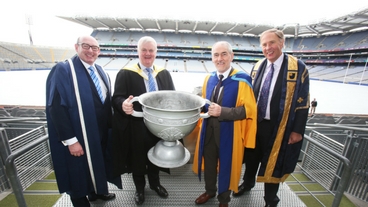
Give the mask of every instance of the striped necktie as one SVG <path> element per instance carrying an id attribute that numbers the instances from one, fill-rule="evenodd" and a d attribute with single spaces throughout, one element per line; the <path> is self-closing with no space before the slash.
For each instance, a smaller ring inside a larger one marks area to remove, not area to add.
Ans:
<path id="1" fill-rule="evenodd" d="M 99 80 L 94 71 L 95 71 L 93 66 L 91 66 L 88 68 L 90 71 L 90 75 L 95 85 L 97 91 L 102 103 L 104 103 L 104 98 L 102 94 L 102 91 Z"/>
<path id="2" fill-rule="evenodd" d="M 156 91 L 156 87 L 154 79 L 152 75 L 152 69 L 150 68 L 146 68 L 146 70 L 148 74 L 149 91 L 149 92 L 154 91 Z"/>
<path id="3" fill-rule="evenodd" d="M 271 68 L 267 75 L 265 79 L 261 90 L 259 94 L 259 99 L 257 104 L 258 106 L 258 122 L 262 121 L 263 120 L 265 116 L 268 103 L 269 93 L 270 88 L 274 71 L 274 65 L 272 62 L 271 67 Z"/>

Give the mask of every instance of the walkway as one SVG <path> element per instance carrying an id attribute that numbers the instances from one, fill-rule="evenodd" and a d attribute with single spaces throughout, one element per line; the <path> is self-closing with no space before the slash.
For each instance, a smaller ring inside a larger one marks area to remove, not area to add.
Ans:
<path id="1" fill-rule="evenodd" d="M 165 206 L 170 207 L 180 207 L 199 206 L 194 203 L 194 201 L 198 196 L 204 192 L 204 180 L 200 182 L 196 174 L 191 171 L 192 164 L 187 164 L 182 167 L 171 169 L 171 174 L 169 175 L 165 173 L 161 174 L 161 183 L 167 190 L 170 196 L 166 199 L 163 199 L 157 196 L 157 194 L 149 188 L 148 184 L 146 185 L 145 196 L 145 203 L 140 206 L 161 207 Z M 113 185 L 109 185 L 110 192 L 115 193 L 116 195 L 116 199 L 111 201 L 105 202 L 98 200 L 93 203 L 92 207 L 100 207 L 135 206 L 134 197 L 135 188 L 130 174 L 122 176 L 123 182 L 123 190 L 118 189 Z M 263 183 L 257 183 L 255 187 L 249 192 L 240 197 L 232 198 L 229 206 L 236 207 L 244 207 L 248 206 L 255 207 L 263 207 L 265 204 L 263 198 Z M 278 195 L 281 201 L 277 207 L 307 207 L 292 190 L 284 183 L 280 185 L 280 189 Z M 72 206 L 68 195 L 64 194 L 55 205 L 55 207 L 67 207 Z M 218 202 L 216 198 L 215 198 L 200 206 L 218 206 Z"/>

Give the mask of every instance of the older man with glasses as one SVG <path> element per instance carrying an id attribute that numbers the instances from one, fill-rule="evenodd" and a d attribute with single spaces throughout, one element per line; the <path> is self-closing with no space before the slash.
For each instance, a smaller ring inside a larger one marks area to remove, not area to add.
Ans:
<path id="1" fill-rule="evenodd" d="M 108 75 L 101 66 L 94 64 L 100 53 L 99 45 L 96 39 L 90 36 L 83 36 L 78 38 L 75 49 L 78 54 L 66 61 L 57 63 L 52 69 L 47 79 L 46 92 L 46 111 L 50 145 L 52 158 L 59 192 L 69 194 L 73 205 L 77 207 L 89 207 L 91 202 L 98 199 L 107 201 L 115 198 L 115 194 L 109 193 L 108 188 L 107 181 L 112 182 L 119 188 L 122 188 L 121 180 L 120 176 L 113 178 L 111 172 L 112 167 L 108 166 L 108 162 L 110 153 L 108 151 L 111 146 L 109 142 L 109 132 L 111 129 L 112 110 L 111 105 L 111 84 Z"/>

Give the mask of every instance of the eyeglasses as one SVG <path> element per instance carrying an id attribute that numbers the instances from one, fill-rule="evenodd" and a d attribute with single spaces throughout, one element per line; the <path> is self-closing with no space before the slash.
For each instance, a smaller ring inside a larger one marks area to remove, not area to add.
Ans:
<path id="1" fill-rule="evenodd" d="M 98 51 L 99 49 L 99 47 L 97 46 L 92 46 L 86 43 L 78 43 L 78 45 L 81 45 L 83 49 L 88 50 L 89 50 L 91 47 L 93 51 Z"/>

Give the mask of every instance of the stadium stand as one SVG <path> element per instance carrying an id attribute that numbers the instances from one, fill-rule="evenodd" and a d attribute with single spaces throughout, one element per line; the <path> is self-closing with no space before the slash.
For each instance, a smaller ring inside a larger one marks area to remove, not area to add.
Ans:
<path id="1" fill-rule="evenodd" d="M 0 71 L 31 70 L 45 70 L 49 69 L 57 62 L 62 61 L 76 53 L 73 48 L 62 48 L 48 47 L 19 44 L 3 42 L 0 42 Z"/>
<path id="2" fill-rule="evenodd" d="M 235 52 L 234 65 L 249 73 L 254 63 L 263 58 L 259 42 L 259 37 L 255 35 L 251 36 L 242 35 L 206 34 L 198 32 L 162 32 L 143 30 L 144 31 L 114 29 L 94 29 L 91 35 L 99 41 L 101 48 L 101 52 L 98 62 L 108 70 L 118 70 L 132 62 L 137 62 L 136 44 L 140 37 L 147 35 L 152 36 L 158 42 L 157 64 L 165 67 L 172 72 L 204 73 L 212 71 L 210 50 L 212 45 L 217 41 L 225 40 L 231 43 Z M 322 35 L 299 37 L 291 37 L 287 36 L 284 51 L 297 57 L 306 63 L 309 69 L 311 80 L 315 80 L 360 85 L 368 85 L 367 63 L 368 59 L 368 29 L 354 32 L 348 32 L 331 35 Z M 64 60 L 76 53 L 73 48 L 56 48 L 0 42 L 0 71 L 35 70 L 50 70 L 55 63 Z M 201 28 L 210 32 L 209 25 L 201 23 Z M 145 24 L 152 25 L 152 21 L 146 20 Z M 76 19 L 63 18 L 76 22 Z M 226 29 L 225 23 L 219 25 Z M 316 30 L 317 25 L 311 26 Z"/>
<path id="3" fill-rule="evenodd" d="M 344 50 L 358 48 L 364 48 L 368 47 L 367 32 L 355 32 L 357 33 L 352 33 L 345 35 L 338 35 L 326 36 L 322 38 L 300 38 L 296 39 L 293 47 L 293 51 L 313 51 L 320 50 L 324 51 L 333 50 Z"/>

